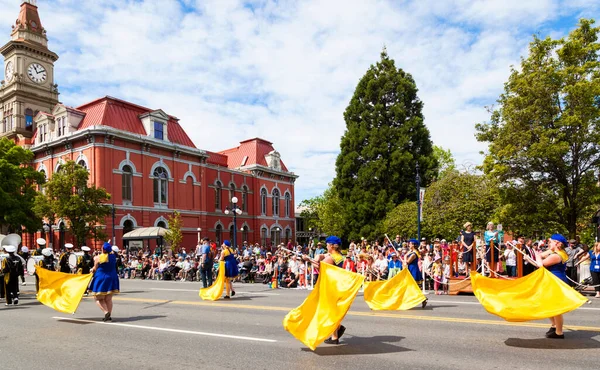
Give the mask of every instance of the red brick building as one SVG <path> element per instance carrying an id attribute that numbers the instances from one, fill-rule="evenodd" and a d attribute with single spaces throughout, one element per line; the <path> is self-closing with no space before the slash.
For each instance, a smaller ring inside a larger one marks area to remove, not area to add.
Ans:
<path id="1" fill-rule="evenodd" d="M 177 210 L 182 214 L 184 239 L 183 246 L 190 248 L 196 245 L 198 232 L 215 240 L 233 239 L 233 216 L 223 213 L 234 195 L 243 213 L 237 217 L 238 245 L 244 240 L 268 245 L 295 239 L 294 183 L 297 176 L 288 170 L 271 143 L 258 137 L 244 141 L 236 147 L 216 153 L 196 148 L 177 118 L 159 109 L 151 109 L 108 96 L 74 108 L 64 105 L 58 101 L 58 87 L 54 83 L 53 65 L 59 56 L 47 49 L 46 32 L 41 25 L 36 6 L 28 1 L 22 3 L 19 16 L 11 34 L 11 40 L 0 49 L 5 59 L 5 77 L 0 87 L 0 137 L 7 137 L 35 152 L 34 166 L 49 179 L 65 160 L 73 160 L 90 170 L 90 183 L 105 188 L 112 196 L 111 202 L 115 208 L 115 233 L 117 245 L 122 245 L 121 235 L 135 228 L 153 226 L 167 226 L 167 217 Z M 33 246 L 35 238 L 43 234 L 57 249 L 70 240 L 67 223 L 58 219 L 51 232 L 23 235 L 23 245 Z M 103 224 L 109 236 L 113 233 L 112 216 Z"/>

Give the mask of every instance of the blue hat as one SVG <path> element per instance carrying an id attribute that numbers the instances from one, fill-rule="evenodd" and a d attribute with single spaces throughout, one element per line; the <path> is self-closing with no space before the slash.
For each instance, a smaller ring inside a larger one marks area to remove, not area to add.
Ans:
<path id="1" fill-rule="evenodd" d="M 559 234 L 554 234 L 549 238 L 551 239 L 560 242 L 565 246 L 569 245 L 567 240 L 563 235 Z"/>
<path id="2" fill-rule="evenodd" d="M 224 244 L 228 247 L 231 247 L 231 242 L 228 240 L 226 240 L 222 243 Z"/>
<path id="3" fill-rule="evenodd" d="M 108 252 L 106 253 L 110 253 L 112 251 L 112 247 L 110 243 L 109 242 L 105 242 L 103 245 L 103 251 Z"/>
<path id="4" fill-rule="evenodd" d="M 330 236 L 326 238 L 326 243 L 329 244 L 334 244 L 341 245 L 342 243 L 341 239 L 339 237 L 335 236 Z"/>
<path id="5" fill-rule="evenodd" d="M 419 244 L 418 240 L 414 239 L 410 239 L 409 242 L 415 244 Z"/>

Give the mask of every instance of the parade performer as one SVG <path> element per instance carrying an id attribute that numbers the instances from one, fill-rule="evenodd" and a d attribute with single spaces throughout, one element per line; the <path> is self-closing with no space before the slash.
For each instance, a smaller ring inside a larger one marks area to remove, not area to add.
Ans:
<path id="1" fill-rule="evenodd" d="M 36 240 L 37 248 L 35 252 L 35 255 L 43 255 L 42 252 L 46 245 L 46 240 L 42 238 L 39 238 Z"/>
<path id="2" fill-rule="evenodd" d="M 235 292 L 232 286 L 232 282 L 239 274 L 239 272 L 236 257 L 235 259 L 234 251 L 231 247 L 231 244 L 229 240 L 225 240 L 222 246 L 223 250 L 220 257 L 220 261 L 225 261 L 225 284 L 226 294 L 224 299 L 230 299 L 230 296 L 234 296 Z"/>
<path id="3" fill-rule="evenodd" d="M 88 253 L 90 252 L 90 248 L 86 246 L 82 246 L 81 250 L 82 250 L 84 254 L 83 255 L 78 257 L 77 264 L 77 273 L 80 274 L 89 274 L 94 265 L 94 262 L 92 256 Z"/>
<path id="4" fill-rule="evenodd" d="M 94 296 L 97 304 L 104 313 L 105 315 L 102 321 L 110 321 L 112 320 L 111 316 L 113 308 L 112 295 L 119 292 L 119 281 L 116 269 L 116 257 L 112 250 L 111 243 L 105 242 L 103 246 L 103 252 L 101 255 L 94 257 L 94 266 L 92 270 L 94 274 L 90 290 Z"/>
<path id="5" fill-rule="evenodd" d="M 309 261 L 320 269 L 320 277 L 314 289 L 300 306 L 290 311 L 285 317 L 283 321 L 284 328 L 297 339 L 314 351 L 320 343 L 339 344 L 339 339 L 345 330 L 341 323 L 349 309 L 365 279 L 362 275 L 339 268 L 344 261 L 339 251 L 341 240 L 337 237 L 331 236 L 326 239 L 328 254 L 316 257 L 320 260 L 313 260 L 304 256 L 303 258 Z"/>
<path id="6" fill-rule="evenodd" d="M 408 269 L 413 278 L 417 284 L 423 281 L 422 272 L 419 267 L 419 263 L 420 255 L 418 250 L 419 242 L 415 239 L 409 239 L 409 252 L 402 260 L 403 265 L 403 269 Z M 422 303 L 422 308 L 425 308 L 429 300 L 425 299 Z"/>
<path id="7" fill-rule="evenodd" d="M 73 245 L 69 243 L 68 243 L 64 245 L 65 251 L 60 255 L 59 260 L 59 271 L 65 273 L 72 273 L 71 268 L 69 264 L 69 259 Z"/>
<path id="8" fill-rule="evenodd" d="M 23 279 L 24 273 L 24 266 L 21 258 L 16 255 L 16 247 L 11 245 L 3 247 L 8 254 L 8 256 L 2 260 L 2 264 L 1 268 L 4 275 L 4 282 L 3 280 L 6 298 L 6 304 L 7 306 L 11 304 L 17 305 L 19 301 L 18 296 L 18 279 L 20 275 Z"/>
<path id="9" fill-rule="evenodd" d="M 54 258 L 52 249 L 48 248 L 44 248 L 41 252 L 44 258 L 37 263 L 37 267 L 52 271 L 56 271 L 56 263 Z M 36 295 L 39 291 L 39 277 L 36 271 L 35 275 L 36 283 Z"/>

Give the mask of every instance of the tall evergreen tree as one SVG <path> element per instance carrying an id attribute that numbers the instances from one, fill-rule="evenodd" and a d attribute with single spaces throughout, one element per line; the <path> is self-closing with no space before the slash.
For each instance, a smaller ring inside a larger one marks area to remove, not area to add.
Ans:
<path id="1" fill-rule="evenodd" d="M 341 142 L 341 151 L 336 162 L 336 177 L 333 184 L 343 204 L 347 219 L 345 235 L 351 238 L 372 237 L 379 233 L 380 223 L 385 217 L 386 213 L 404 200 L 416 199 L 416 163 L 420 166 L 421 186 L 425 186 L 437 171 L 437 162 L 433 154 L 433 148 L 428 129 L 424 125 L 422 111 L 423 104 L 417 95 L 417 87 L 411 75 L 397 68 L 384 49 L 379 62 L 371 66 L 359 82 L 344 115 L 347 128 Z"/>

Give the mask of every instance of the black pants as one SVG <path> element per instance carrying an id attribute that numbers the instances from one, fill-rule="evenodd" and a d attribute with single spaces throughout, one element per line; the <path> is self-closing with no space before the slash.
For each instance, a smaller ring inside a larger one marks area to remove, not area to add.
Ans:
<path id="1" fill-rule="evenodd" d="M 212 285 L 213 281 L 213 277 L 212 272 L 213 263 L 211 262 L 206 262 L 201 265 L 201 269 L 200 269 L 203 286 L 205 288 L 206 288 Z"/>
<path id="2" fill-rule="evenodd" d="M 600 272 L 595 272 L 591 271 L 592 283 L 592 285 L 595 285 L 595 290 L 596 292 L 600 292 Z"/>
<path id="3" fill-rule="evenodd" d="M 5 285 L 6 303 L 8 304 L 12 304 L 13 300 L 14 299 L 18 299 L 18 276 L 13 277 L 11 276 L 7 281 L 5 278 Z"/>
<path id="4" fill-rule="evenodd" d="M 575 267 L 566 267 L 566 275 L 572 280 L 568 280 L 568 284 L 571 286 L 575 286 L 575 285 L 574 281 L 578 281 L 577 276 L 577 268 Z"/>

